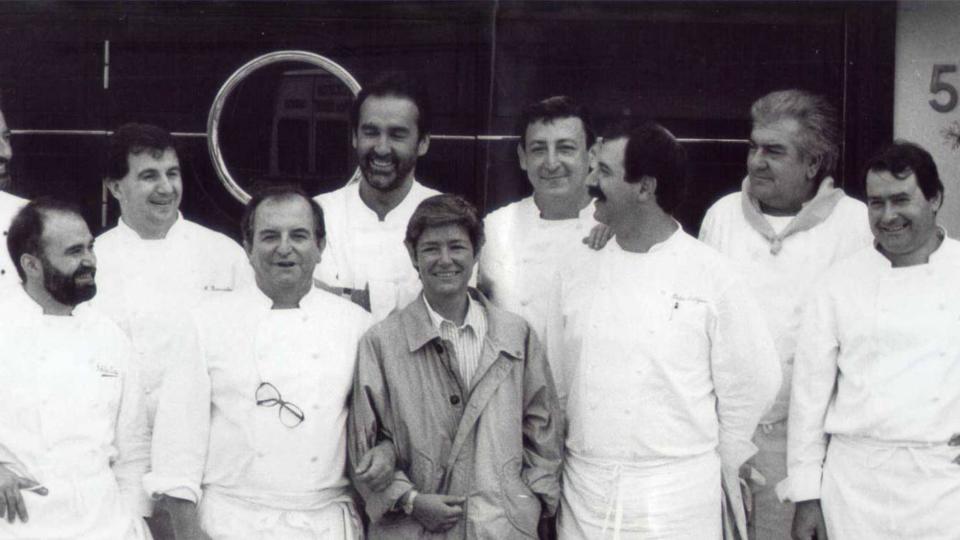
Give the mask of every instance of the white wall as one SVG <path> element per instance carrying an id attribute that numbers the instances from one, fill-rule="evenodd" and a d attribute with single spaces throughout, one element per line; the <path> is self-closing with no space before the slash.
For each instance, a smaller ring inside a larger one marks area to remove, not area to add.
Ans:
<path id="1" fill-rule="evenodd" d="M 895 137 L 915 142 L 930 151 L 936 163 L 947 194 L 939 216 L 939 220 L 951 237 L 960 238 L 960 2 L 902 0 L 899 6 L 897 21 L 894 126 Z M 943 105 L 949 101 L 946 91 L 935 95 L 930 92 L 934 64 L 944 64 L 957 67 L 955 72 L 941 74 L 940 80 L 955 87 L 958 93 L 957 105 L 948 112 L 938 112 L 928 103 L 932 98 Z M 943 133 L 952 127 L 956 133 L 952 138 Z"/>

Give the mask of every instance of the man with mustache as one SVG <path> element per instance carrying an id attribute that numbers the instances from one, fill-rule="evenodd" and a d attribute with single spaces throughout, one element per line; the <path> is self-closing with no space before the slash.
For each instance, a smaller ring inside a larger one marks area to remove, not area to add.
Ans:
<path id="1" fill-rule="evenodd" d="M 720 539 L 722 527 L 722 485 L 727 490 L 731 509 L 741 508 L 736 522 L 744 538 L 746 532 L 737 474 L 740 466 L 756 451 L 750 439 L 762 414 L 772 403 L 781 379 L 775 349 L 755 301 L 726 259 L 684 232 L 670 213 L 682 200 L 685 189 L 685 153 L 673 135 L 657 123 L 623 120 L 604 131 L 586 186 L 594 197 L 595 219 L 611 227 L 616 237 L 600 251 L 583 250 L 558 272 L 547 329 L 548 355 L 560 375 L 560 395 L 566 395 L 566 449 L 558 530 L 560 539 L 622 538 L 626 539 L 675 538 Z"/>
<path id="2" fill-rule="evenodd" d="M 867 161 L 865 176 L 868 216 L 876 244 L 861 249 L 826 272 L 806 302 L 797 347 L 789 415 L 788 478 L 777 487 L 778 493 L 796 503 L 793 539 L 956 539 L 960 533 L 960 456 L 960 331 L 960 285 L 956 279 L 960 261 L 960 242 L 947 237 L 935 221 L 942 204 L 944 187 L 930 153 L 915 144 L 897 141 Z"/>
<path id="3" fill-rule="evenodd" d="M 254 195 L 243 214 L 242 227 L 245 247 L 257 284 L 207 302 L 192 314 L 192 328 L 180 337 L 187 343 L 183 360 L 192 369 L 176 372 L 178 384 L 164 385 L 155 425 L 153 468 L 144 483 L 150 493 L 164 494 L 159 508 L 170 509 L 176 529 L 196 534 L 197 512 L 193 505 L 199 501 L 199 522 L 205 534 L 214 539 L 353 540 L 363 536 L 360 520 L 353 503 L 346 468 L 347 399 L 351 390 L 360 337 L 372 322 L 369 314 L 347 300 L 314 286 L 313 274 L 325 245 L 324 215 L 318 204 L 297 188 L 274 186 Z"/>
<path id="4" fill-rule="evenodd" d="M 777 499 L 774 486 L 786 476 L 787 413 L 789 406 L 790 382 L 800 318 L 800 305 L 813 281 L 828 267 L 871 242 L 865 206 L 836 187 L 832 175 L 838 162 L 840 133 L 836 111 L 824 98 L 797 89 L 770 93 L 756 101 L 751 108 L 753 124 L 747 161 L 748 174 L 741 191 L 723 197 L 708 210 L 700 231 L 700 239 L 732 258 L 759 302 L 777 345 L 784 382 L 774 406 L 763 418 L 753 440 L 759 450 L 749 463 L 748 479 L 754 494 L 755 509 L 752 524 L 759 540 L 789 540 L 793 508 Z"/>
<path id="5" fill-rule="evenodd" d="M 224 294 L 251 281 L 249 265 L 241 247 L 230 238 L 188 220 L 179 212 L 184 186 L 177 142 L 166 130 L 152 125 L 131 123 L 121 126 L 110 137 L 105 159 L 103 183 L 120 205 L 120 216 L 116 226 L 97 237 L 100 292 L 92 303 L 113 319 L 130 337 L 146 397 L 148 425 L 152 427 L 164 374 L 182 358 L 179 321 L 205 298 Z M 163 537 L 158 524 L 151 521 L 156 536 Z"/>
<path id="6" fill-rule="evenodd" d="M 0 232 L 5 237 L 10 223 L 16 213 L 26 204 L 26 200 L 11 194 L 9 191 L 12 185 L 11 162 L 13 155 L 11 140 L 11 133 L 2 110 L 0 110 Z M 8 254 L 5 242 L 0 242 L 0 294 L 2 294 L 6 287 L 19 285 L 14 265 Z"/>
<path id="7" fill-rule="evenodd" d="M 316 199 L 324 209 L 329 231 L 326 254 L 317 268 L 316 279 L 324 285 L 335 288 L 372 313 L 376 320 L 382 319 L 393 310 L 412 301 L 420 290 L 420 283 L 403 247 L 404 230 L 411 215 L 419 202 L 439 192 L 421 185 L 415 178 L 417 159 L 426 154 L 430 144 L 431 112 L 427 94 L 420 82 L 405 74 L 392 73 L 364 88 L 353 102 L 351 109 L 352 144 L 356 152 L 362 179 L 335 191 L 320 195 Z"/>
<path id="8" fill-rule="evenodd" d="M 519 123 L 520 141 L 517 148 L 519 162 L 534 190 L 532 196 L 494 211 L 485 218 L 487 241 L 480 258 L 478 269 L 478 284 L 499 307 L 521 315 L 529 321 L 538 335 L 542 336 L 546 319 L 545 306 L 551 276 L 558 265 L 569 260 L 569 250 L 584 249 L 581 241 L 596 225 L 584 182 L 589 170 L 589 151 L 595 140 L 586 109 L 567 96 L 555 96 L 529 105 L 522 112 Z"/>
<path id="9" fill-rule="evenodd" d="M 148 504 L 140 482 L 148 467 L 149 447 L 145 411 L 128 340 L 111 320 L 84 303 L 97 293 L 92 235 L 76 207 L 48 198 L 40 198 L 26 205 L 14 218 L 5 241 L 23 285 L 8 289 L 0 300 L 0 379 L 8 382 L 0 414 L 0 518 L 0 538 L 100 538 L 139 539 L 147 537 L 142 517 Z"/>

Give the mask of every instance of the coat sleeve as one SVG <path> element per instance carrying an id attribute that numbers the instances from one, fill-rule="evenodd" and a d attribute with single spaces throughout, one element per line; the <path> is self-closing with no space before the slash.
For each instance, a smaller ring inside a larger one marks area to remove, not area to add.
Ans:
<path id="1" fill-rule="evenodd" d="M 179 330 L 182 336 L 176 358 L 172 358 L 164 375 L 159 395 L 152 438 L 151 472 L 144 477 L 144 488 L 147 494 L 163 494 L 199 503 L 201 495 L 201 483 L 207 456 L 209 441 L 211 398 L 211 385 L 198 329 L 191 319 L 187 317 Z"/>
<path id="2" fill-rule="evenodd" d="M 777 493 L 781 500 L 797 502 L 820 498 L 820 487 L 828 440 L 824 427 L 827 410 L 835 395 L 838 373 L 839 341 L 837 333 L 836 314 L 828 291 L 820 290 L 807 303 L 803 313 L 794 370 L 788 425 L 788 442 L 787 455 L 788 477 L 777 485 Z"/>
<path id="3" fill-rule="evenodd" d="M 363 455 L 378 444 L 392 444 L 394 433 L 389 409 L 390 402 L 382 367 L 382 353 L 372 329 L 361 338 L 358 350 L 357 367 L 355 372 L 348 425 L 348 455 L 350 476 L 354 479 L 354 472 Z M 362 483 L 354 480 L 353 484 L 366 503 L 366 510 L 371 522 L 377 522 L 386 513 L 394 508 L 398 499 L 414 486 L 401 469 L 395 469 L 393 479 L 387 488 L 379 492 L 372 492 Z"/>
<path id="4" fill-rule="evenodd" d="M 773 403 L 780 387 L 782 376 L 779 359 L 773 340 L 756 302 L 749 290 L 733 275 L 723 280 L 716 305 L 716 316 L 712 327 L 710 362 L 717 402 L 717 412 L 719 423 L 719 454 L 727 471 L 735 471 L 757 451 L 752 441 L 753 434 L 759 421 Z"/>
<path id="5" fill-rule="evenodd" d="M 528 334 L 526 362 L 525 366 L 523 403 L 524 407 L 522 424 L 524 448 L 523 468 L 521 474 L 525 483 L 540 499 L 547 515 L 554 515 L 559 501 L 560 491 L 559 481 L 563 440 L 561 411 L 551 372 L 542 348 L 535 334 L 530 330 Z"/>
<path id="6" fill-rule="evenodd" d="M 148 469 L 150 457 L 150 445 L 145 398 L 133 360 L 133 351 L 125 336 L 121 336 L 123 344 L 119 352 L 124 357 L 121 365 L 127 366 L 122 385 L 122 393 L 117 417 L 116 434 L 117 457 L 112 466 L 117 481 L 121 496 L 128 508 L 138 516 L 149 516 L 151 512 L 150 502 L 141 488 L 142 480 Z"/>

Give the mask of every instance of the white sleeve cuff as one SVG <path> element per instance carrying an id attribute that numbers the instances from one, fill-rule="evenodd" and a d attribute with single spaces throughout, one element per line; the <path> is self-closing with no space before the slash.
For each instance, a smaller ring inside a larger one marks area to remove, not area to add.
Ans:
<path id="1" fill-rule="evenodd" d="M 806 467 L 800 470 L 792 472 L 788 477 L 777 484 L 776 489 L 776 494 L 781 502 L 800 502 L 808 500 L 819 499 L 820 495 L 822 476 L 822 467 Z"/>
<path id="2" fill-rule="evenodd" d="M 202 492 L 199 485 L 186 481 L 182 478 L 162 477 L 149 472 L 144 478 L 143 483 L 145 491 L 151 498 L 157 495 L 165 495 L 190 501 L 196 504 L 200 501 Z"/>

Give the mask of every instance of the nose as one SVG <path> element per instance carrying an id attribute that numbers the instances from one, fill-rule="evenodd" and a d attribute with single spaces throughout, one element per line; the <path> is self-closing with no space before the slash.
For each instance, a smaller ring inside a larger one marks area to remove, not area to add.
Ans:
<path id="1" fill-rule="evenodd" d="M 162 175 L 159 181 L 158 181 L 156 189 L 157 191 L 165 194 L 173 192 L 172 184 L 170 180 L 166 175 Z"/>
<path id="2" fill-rule="evenodd" d="M 544 162 L 545 166 L 549 169 L 555 169 L 560 164 L 558 155 L 555 148 L 550 148 L 547 153 L 546 161 Z"/>
<path id="3" fill-rule="evenodd" d="M 585 186 L 598 186 L 597 175 L 597 170 L 593 168 L 588 174 L 585 181 Z"/>
<path id="4" fill-rule="evenodd" d="M 881 217 L 881 221 L 886 223 L 893 221 L 898 217 L 895 206 L 890 202 L 888 201 L 884 203 L 883 211 Z"/>
<path id="5" fill-rule="evenodd" d="M 93 249 L 86 249 L 80 263 L 84 266 L 94 268 L 96 267 L 97 259 Z"/>
<path id="6" fill-rule="evenodd" d="M 283 254 L 287 254 L 291 252 L 293 247 L 292 242 L 289 235 L 283 234 L 281 238 L 277 248 L 278 253 Z"/>
<path id="7" fill-rule="evenodd" d="M 389 154 L 390 150 L 387 137 L 384 133 L 375 140 L 374 150 L 378 155 L 382 155 Z"/>
<path id="8" fill-rule="evenodd" d="M 453 260 L 450 249 L 446 247 L 442 247 L 440 251 L 440 255 L 439 262 L 441 265 L 445 265 L 452 264 Z"/>
<path id="9" fill-rule="evenodd" d="M 760 150 L 755 148 L 751 148 L 748 153 L 747 164 L 748 170 L 761 170 L 767 167 L 766 159 Z"/>

